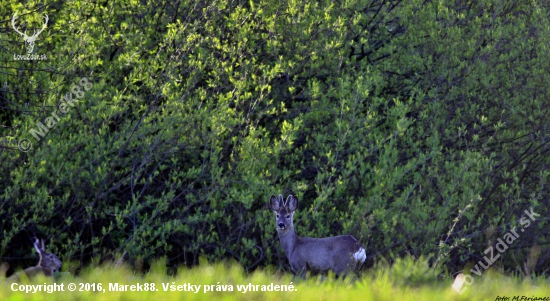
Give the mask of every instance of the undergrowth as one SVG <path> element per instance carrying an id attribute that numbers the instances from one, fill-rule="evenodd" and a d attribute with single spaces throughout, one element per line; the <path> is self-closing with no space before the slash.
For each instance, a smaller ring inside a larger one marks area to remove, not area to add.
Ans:
<path id="1" fill-rule="evenodd" d="M 525 278 L 506 276 L 493 272 L 476 277 L 471 285 L 464 285 L 465 289 L 462 295 L 451 288 L 454 279 L 444 271 L 430 268 L 425 259 L 404 258 L 391 265 L 381 263 L 370 269 L 364 270 L 361 278 L 351 277 L 344 279 L 336 279 L 333 274 L 314 276 L 303 279 L 279 272 L 273 267 L 259 269 L 247 275 L 241 266 L 235 263 L 204 263 L 194 268 L 180 268 L 175 276 L 168 276 L 164 261 L 155 262 L 149 271 L 140 275 L 126 266 L 116 268 L 112 265 L 105 265 L 83 269 L 78 277 L 68 272 L 57 273 L 53 278 L 39 276 L 30 280 L 24 279 L 19 283 L 12 283 L 2 278 L 0 288 L 0 300 L 133 300 L 214 300 L 378 300 L 494 300 L 498 297 L 509 297 L 511 301 L 515 296 L 536 297 L 550 297 L 550 281 L 542 277 Z M 54 283 L 62 285 L 63 291 L 49 293 L 44 291 L 32 292 L 38 288 L 44 290 Z M 75 284 L 76 291 L 69 291 L 69 284 Z M 27 288 L 32 290 L 28 292 L 14 291 L 14 289 L 22 290 Z M 140 287 L 142 291 L 130 291 Z"/>

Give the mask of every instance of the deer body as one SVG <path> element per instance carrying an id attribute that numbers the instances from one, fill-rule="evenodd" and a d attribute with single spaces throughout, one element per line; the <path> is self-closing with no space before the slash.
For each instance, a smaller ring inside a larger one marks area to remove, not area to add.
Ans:
<path id="1" fill-rule="evenodd" d="M 298 199 L 290 194 L 284 203 L 282 195 L 278 197 L 272 196 L 270 200 L 270 207 L 275 213 L 278 233 L 281 245 L 287 256 L 292 270 L 295 274 L 303 276 L 308 269 L 314 272 L 324 272 L 330 269 L 338 276 L 344 275 L 349 271 L 358 271 L 362 265 L 366 258 L 365 248 L 352 235 L 346 235 L 323 238 L 300 237 L 295 234 L 293 223 L 293 213 L 297 209 Z"/>

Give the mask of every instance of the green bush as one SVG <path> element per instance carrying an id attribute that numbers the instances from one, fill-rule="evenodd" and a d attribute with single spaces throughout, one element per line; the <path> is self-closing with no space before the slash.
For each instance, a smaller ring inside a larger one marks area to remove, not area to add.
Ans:
<path id="1" fill-rule="evenodd" d="M 294 1 L 146 2 L 126 1 L 104 2 L 2 3 L 0 14 L 7 21 L 15 12 L 33 28 L 40 26 L 42 14 L 49 14 L 48 27 L 37 38 L 34 53 L 48 55 L 48 61 L 14 61 L 13 54 L 25 53 L 22 37 L 8 27 L 0 59 L 6 71 L 1 74 L 0 117 L 4 147 L 1 153 L 0 260 L 13 262 L 12 266 L 34 264 L 29 237 L 36 235 L 49 238 L 48 249 L 64 258 L 83 261 L 112 252 L 125 253 L 132 260 L 169 257 L 169 264 L 196 265 L 200 254 L 211 260 L 234 258 L 248 271 L 274 263 L 285 270 L 288 263 L 278 241 L 272 214 L 265 205 L 270 195 L 294 193 L 301 200 L 295 222 L 298 235 L 319 237 L 348 233 L 358 238 L 367 248 L 369 258 L 411 255 L 416 258 L 436 254 L 430 265 L 446 264 L 452 270 L 461 270 L 467 262 L 481 260 L 487 247 L 513 227 L 529 207 L 541 215 L 502 257 L 498 264 L 511 271 L 527 260 L 532 246 L 548 247 L 549 114 L 549 37 L 548 7 L 532 2 L 510 1 L 371 1 L 299 3 Z M 39 121 L 46 122 L 76 85 L 84 93 L 38 142 L 30 133 Z M 550 253 L 540 251 L 530 272 L 545 273 Z M 17 151 L 17 142 L 26 137 L 34 147 L 28 152 Z"/>

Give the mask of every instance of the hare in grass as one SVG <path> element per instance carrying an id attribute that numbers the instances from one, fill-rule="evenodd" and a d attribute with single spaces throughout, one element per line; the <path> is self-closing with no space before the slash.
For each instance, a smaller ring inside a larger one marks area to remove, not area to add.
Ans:
<path id="1" fill-rule="evenodd" d="M 46 276 L 52 276 L 54 272 L 59 271 L 62 265 L 61 261 L 55 254 L 51 253 L 45 251 L 44 241 L 39 239 L 35 237 L 33 243 L 34 247 L 38 253 L 40 258 L 37 265 L 26 269 L 19 273 L 15 274 L 8 279 L 14 281 L 18 281 L 21 279 L 20 274 L 24 272 L 29 279 L 40 273 L 44 274 Z"/>

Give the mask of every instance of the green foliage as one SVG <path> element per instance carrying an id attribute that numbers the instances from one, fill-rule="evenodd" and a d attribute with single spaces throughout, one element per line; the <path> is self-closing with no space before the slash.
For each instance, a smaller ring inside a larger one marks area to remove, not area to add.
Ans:
<path id="1" fill-rule="evenodd" d="M 375 267 L 376 275 L 382 279 L 391 279 L 399 286 L 417 286 L 428 285 L 431 283 L 436 283 L 440 280 L 442 275 L 448 281 L 450 281 L 447 274 L 441 270 L 441 266 L 433 267 L 430 262 L 430 258 L 428 257 L 421 256 L 416 260 L 410 256 L 406 256 L 402 258 L 396 258 L 394 262 L 391 266 L 386 262 L 384 262 Z"/>
<path id="2" fill-rule="evenodd" d="M 319 237 L 348 233 L 358 238 L 367 248 L 369 258 L 391 252 L 398 257 L 437 254 L 429 265 L 447 264 L 451 270 L 460 270 L 468 260 L 477 262 L 495 239 L 515 226 L 529 207 L 542 215 L 500 259 L 501 267 L 513 271 L 528 258 L 531 246 L 547 247 L 550 235 L 548 226 L 549 124 L 548 88 L 550 66 L 548 6 L 534 1 L 359 1 L 302 3 L 298 1 L 189 1 L 177 2 L 113 1 L 28 2 L 24 5 L 0 0 L 0 16 L 9 21 L 17 11 L 20 27 L 40 28 L 43 14 L 50 16 L 47 28 L 37 37 L 34 53 L 48 55 L 48 61 L 15 61 L 12 56 L 26 52 L 22 37 L 7 26 L 0 56 L 5 71 L 0 74 L 0 117 L 2 136 L 0 195 L 0 258 L 19 258 L 20 265 L 31 264 L 29 236 L 49 237 L 48 248 L 64 259 L 88 260 L 112 251 L 148 261 L 165 255 L 172 264 L 197 265 L 199 254 L 214 260 L 233 258 L 250 271 L 260 266 L 288 264 L 276 236 L 273 215 L 265 206 L 270 194 L 295 193 L 301 201 L 294 221 L 299 235 Z M 60 117 L 38 142 L 29 132 L 56 113 Z M 78 89 L 83 93 L 65 115 L 59 112 L 64 96 Z M 537 256 L 534 273 L 545 273 L 550 254 L 544 251 Z M 33 147 L 27 152 L 19 152 L 17 142 L 28 138 Z"/>

